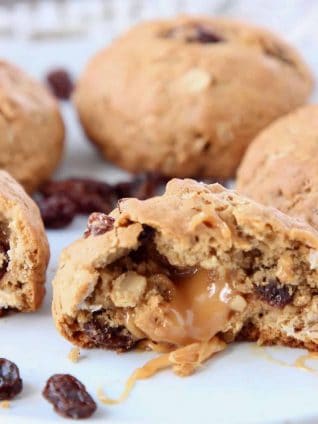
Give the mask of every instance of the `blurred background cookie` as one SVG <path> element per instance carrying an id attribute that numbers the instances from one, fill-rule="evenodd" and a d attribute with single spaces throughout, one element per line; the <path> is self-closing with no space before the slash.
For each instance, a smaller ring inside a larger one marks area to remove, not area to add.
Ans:
<path id="1" fill-rule="evenodd" d="M 61 158 L 63 146 L 64 132 L 64 125 L 56 102 L 46 89 L 15 66 L 5 61 L 0 61 L 0 169 L 6 170 L 20 182 L 28 192 L 32 192 L 52 175 Z"/>
<path id="2" fill-rule="evenodd" d="M 238 171 L 237 190 L 266 205 L 271 205 L 292 216 L 303 219 L 318 229 L 318 105 L 308 105 L 278 120 L 262 132 L 251 144 Z"/>
<path id="3" fill-rule="evenodd" d="M 312 89 L 312 79 L 309 71 L 293 48 L 269 32 L 247 24 L 225 19 L 216 19 L 204 17 L 180 17 L 168 20 L 159 20 L 139 24 L 96 55 L 89 63 L 80 79 L 74 96 L 80 119 L 89 138 L 98 146 L 105 157 L 127 170 L 134 172 L 156 170 L 166 175 L 181 176 L 232 177 L 248 144 L 258 132 L 276 118 L 292 110 L 306 101 Z"/>

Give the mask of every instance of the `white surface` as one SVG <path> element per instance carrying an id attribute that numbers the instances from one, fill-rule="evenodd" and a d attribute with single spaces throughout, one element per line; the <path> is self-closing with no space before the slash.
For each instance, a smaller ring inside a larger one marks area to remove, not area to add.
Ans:
<path id="1" fill-rule="evenodd" d="M 267 423 L 318 423 L 318 375 L 307 373 L 298 369 L 283 367 L 264 359 L 251 344 L 237 344 L 207 363 L 197 374 L 186 379 L 181 379 L 166 371 L 149 380 L 138 383 L 128 400 L 119 406 L 107 407 L 98 403 L 98 413 L 88 422 L 125 422 L 129 421 L 164 422 Z M 227 1 L 206 2 L 202 1 L 123 1 L 111 2 L 92 1 L 92 15 L 74 38 L 35 40 L 29 35 L 42 25 L 45 31 L 61 22 L 52 12 L 50 1 L 42 2 L 43 11 L 31 12 L 25 3 L 23 7 L 0 12 L 0 47 L 1 55 L 19 64 L 31 73 L 42 78 L 46 70 L 57 65 L 63 65 L 77 75 L 90 55 L 130 22 L 144 16 L 166 15 L 183 10 L 226 13 L 241 18 L 248 18 L 273 28 L 297 45 L 318 75 L 317 36 L 318 3 L 314 1 Z M 132 371 L 154 355 L 149 353 L 130 353 L 123 355 L 102 351 L 82 351 L 82 359 L 75 365 L 66 358 L 72 346 L 55 331 L 50 312 L 51 291 L 50 285 L 61 249 L 83 233 L 85 219 L 79 218 L 65 231 L 49 231 L 52 256 L 48 272 L 47 293 L 45 304 L 39 313 L 14 315 L 0 320 L 1 355 L 18 363 L 24 383 L 24 389 L 21 395 L 12 402 L 9 410 L 0 409 L 0 423 L 66 422 L 54 413 L 50 404 L 41 397 L 41 391 L 48 377 L 54 373 L 71 373 L 80 379 L 96 399 L 96 390 L 101 384 L 109 395 L 117 396 L 122 389 L 125 381 Z M 68 130 L 66 156 L 57 176 L 86 175 L 110 180 L 118 178 L 121 173 L 102 161 L 85 139 L 77 123 L 71 105 L 64 105 L 63 110 Z M 291 363 L 302 351 L 279 348 L 270 351 Z M 64 15 L 64 23 L 81 22 L 67 9 Z M 80 13 L 82 1 L 77 0 L 70 5 Z M 112 12 L 102 16 L 99 9 L 101 5 Z M 4 30 L 6 26 L 11 35 L 9 39 Z"/>

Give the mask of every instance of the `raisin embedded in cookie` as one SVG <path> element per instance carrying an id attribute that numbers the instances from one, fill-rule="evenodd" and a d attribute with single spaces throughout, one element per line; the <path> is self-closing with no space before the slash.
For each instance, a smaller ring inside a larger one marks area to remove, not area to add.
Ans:
<path id="1" fill-rule="evenodd" d="M 17 311 L 32 311 L 39 308 L 45 292 L 44 286 L 46 269 L 49 257 L 49 248 L 43 225 L 38 208 L 32 200 L 18 183 L 4 171 L 0 171 L 0 316 L 5 315 L 12 310 Z"/>
<path id="2" fill-rule="evenodd" d="M 308 105 L 278 120 L 263 131 L 251 144 L 239 168 L 237 182 L 237 189 L 244 194 L 264 204 L 276 207 L 287 214 L 306 221 L 318 230 L 318 115 L 318 105 Z"/>
<path id="3" fill-rule="evenodd" d="M 85 347 L 96 347 L 121 351 L 132 349 L 142 340 L 176 348 L 198 343 L 208 343 L 217 335 L 228 342 L 238 339 L 257 340 L 261 343 L 303 346 L 318 351 L 316 311 L 318 306 L 318 234 L 314 229 L 291 218 L 272 208 L 265 207 L 218 185 L 207 185 L 190 180 L 175 180 L 169 182 L 164 195 L 143 201 L 131 198 L 121 202 L 120 207 L 111 213 L 111 218 L 92 216 L 89 224 L 95 231 L 86 231 L 85 236 L 64 250 L 54 282 L 53 314 L 58 330 L 74 344 Z M 97 231 L 99 222 L 102 227 Z"/>
<path id="4" fill-rule="evenodd" d="M 279 38 L 267 31 L 250 25 L 225 19 L 202 17 L 178 17 L 173 19 L 141 23 L 100 52 L 90 61 L 78 83 L 74 98 L 81 121 L 88 136 L 99 148 L 104 156 L 123 168 L 133 172 L 156 171 L 169 176 L 193 176 L 225 178 L 233 176 L 247 146 L 257 133 L 275 119 L 305 103 L 312 89 L 312 76 L 296 51 Z"/>
<path id="5" fill-rule="evenodd" d="M 57 103 L 51 94 L 39 83 L 14 66 L 4 61 L 0 61 L 0 168 L 9 172 L 28 192 L 32 192 L 43 183 L 50 178 L 61 159 L 64 135 L 64 127 Z"/>

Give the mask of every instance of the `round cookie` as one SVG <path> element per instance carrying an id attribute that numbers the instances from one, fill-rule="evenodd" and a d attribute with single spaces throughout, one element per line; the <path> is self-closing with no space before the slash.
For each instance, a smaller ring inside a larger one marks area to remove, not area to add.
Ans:
<path id="1" fill-rule="evenodd" d="M 28 192 L 34 191 L 37 187 L 50 178 L 61 158 L 63 148 L 64 126 L 56 101 L 42 85 L 11 64 L 0 60 L 0 169 L 4 169 L 23 185 Z"/>
<path id="2" fill-rule="evenodd" d="M 310 94 L 312 87 L 312 78 L 308 69 L 294 49 L 271 33 L 247 24 L 225 19 L 201 17 L 178 17 L 174 19 L 141 23 L 100 52 L 90 61 L 79 81 L 74 98 L 82 124 L 88 136 L 100 149 L 104 156 L 128 171 L 156 171 L 169 176 L 232 177 L 248 144 L 262 128 L 278 117 L 303 104 Z"/>
<path id="3" fill-rule="evenodd" d="M 264 204 L 273 206 L 290 215 L 304 220 L 318 229 L 318 105 L 308 105 L 276 121 L 257 136 L 250 146 L 238 170 L 237 189 L 246 195 Z"/>
<path id="4" fill-rule="evenodd" d="M 49 246 L 41 217 L 37 206 L 20 185 L 6 172 L 0 170 L 0 208 L 1 212 L 0 221 L 0 317 L 11 310 L 28 312 L 36 310 L 41 304 L 45 291 L 44 286 L 47 266 L 49 258 Z"/>

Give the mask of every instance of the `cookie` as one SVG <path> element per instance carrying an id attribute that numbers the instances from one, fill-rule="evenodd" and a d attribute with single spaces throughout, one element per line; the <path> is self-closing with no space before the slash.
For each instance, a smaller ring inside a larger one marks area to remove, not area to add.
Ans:
<path id="1" fill-rule="evenodd" d="M 23 185 L 27 191 L 31 192 L 51 177 L 61 158 L 63 148 L 64 128 L 63 122 L 56 102 L 52 95 L 38 82 L 34 80 L 16 67 L 4 61 L 0 61 L 0 130 L 1 134 L 0 143 L 0 168 L 8 172 Z"/>
<path id="2" fill-rule="evenodd" d="M 276 207 L 287 214 L 306 221 L 318 230 L 318 176 L 317 172 L 318 166 L 318 105 L 308 105 L 278 120 L 258 135 L 249 148 L 238 171 L 237 184 L 237 189 L 244 194 L 264 204 Z"/>
<path id="3" fill-rule="evenodd" d="M 0 316 L 12 310 L 29 312 L 37 309 L 40 305 L 45 292 L 44 286 L 46 270 L 49 258 L 49 248 L 48 243 L 38 208 L 33 201 L 16 181 L 4 171 L 0 171 L 0 297 Z"/>
<path id="4" fill-rule="evenodd" d="M 95 143 L 106 158 L 130 172 L 156 171 L 168 176 L 193 176 L 227 178 L 233 176 L 247 146 L 257 133 L 275 119 L 301 105 L 307 100 L 312 88 L 312 78 L 308 69 L 294 49 L 273 34 L 250 25 L 225 19 L 202 17 L 180 17 L 173 19 L 141 23 L 100 52 L 90 61 L 78 83 L 74 98 L 80 119 L 89 138 Z"/>
<path id="5" fill-rule="evenodd" d="M 190 180 L 173 179 L 169 182 L 164 195 L 146 200 L 125 199 L 111 215 L 95 214 L 90 219 L 84 236 L 63 251 L 53 285 L 53 313 L 56 325 L 61 334 L 76 345 L 126 351 L 146 341 L 151 342 L 150 347 L 162 345 L 178 348 L 192 344 L 210 342 L 216 335 L 228 343 L 237 339 L 254 340 L 266 344 L 284 344 L 290 346 L 303 346 L 318 351 L 317 336 L 318 234 L 314 229 L 283 214 L 276 209 L 263 206 L 217 184 L 207 185 Z"/>

